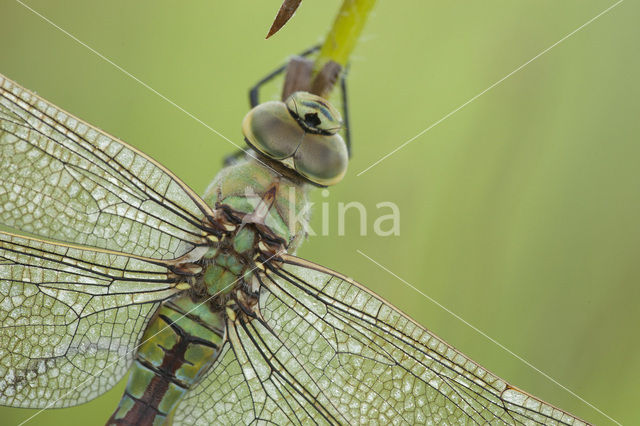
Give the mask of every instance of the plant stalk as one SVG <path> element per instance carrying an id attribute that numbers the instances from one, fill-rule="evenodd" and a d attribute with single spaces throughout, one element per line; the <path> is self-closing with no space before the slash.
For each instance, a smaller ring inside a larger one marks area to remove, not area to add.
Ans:
<path id="1" fill-rule="evenodd" d="M 324 67 L 327 62 L 332 61 L 338 64 L 344 69 L 360 35 L 370 13 L 375 3 L 375 0 L 344 0 L 331 29 L 327 35 L 314 64 L 314 72 L 318 72 Z"/>

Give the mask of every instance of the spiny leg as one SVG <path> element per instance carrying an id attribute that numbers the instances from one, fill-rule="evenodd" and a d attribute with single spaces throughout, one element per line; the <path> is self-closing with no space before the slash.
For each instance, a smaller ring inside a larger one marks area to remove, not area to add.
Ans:
<path id="1" fill-rule="evenodd" d="M 316 73 L 311 84 L 310 92 L 324 97 L 327 96 L 339 81 L 340 86 L 343 120 L 345 142 L 349 156 L 351 158 L 351 140 L 349 120 L 349 112 L 346 80 L 349 69 L 348 65 L 343 67 L 332 61 L 328 61 L 318 73 Z M 287 73 L 287 78 L 290 76 Z"/>
<path id="2" fill-rule="evenodd" d="M 345 137 L 345 141 L 349 158 L 352 156 L 351 139 L 349 117 L 348 101 L 347 92 L 347 85 L 346 80 L 349 69 L 348 65 L 342 73 L 340 79 L 340 86 L 342 102 L 343 116 L 344 133 Z"/>
<path id="3" fill-rule="evenodd" d="M 223 166 L 225 167 L 229 166 L 233 164 L 241 157 L 246 154 L 246 150 L 244 149 L 239 149 L 234 152 L 225 156 L 223 159 Z"/>
<path id="4" fill-rule="evenodd" d="M 267 75 L 256 83 L 253 87 L 250 88 L 249 93 L 250 106 L 253 108 L 259 104 L 259 91 L 261 87 L 275 78 L 281 74 L 287 69 L 288 63 L 287 62 Z M 319 50 L 320 46 L 316 45 L 302 52 L 297 56 L 305 57 Z"/>

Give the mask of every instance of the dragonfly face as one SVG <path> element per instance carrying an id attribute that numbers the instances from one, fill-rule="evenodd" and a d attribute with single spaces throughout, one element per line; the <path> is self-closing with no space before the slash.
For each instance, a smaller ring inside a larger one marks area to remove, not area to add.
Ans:
<path id="1" fill-rule="evenodd" d="M 248 143 L 261 153 L 293 170 L 313 183 L 322 186 L 334 185 L 343 179 L 347 169 L 348 157 L 346 144 L 338 133 L 342 126 L 340 115 L 334 107 L 321 97 L 305 92 L 295 92 L 284 102 L 271 101 L 257 106 L 248 113 L 243 121 L 243 132 Z"/>

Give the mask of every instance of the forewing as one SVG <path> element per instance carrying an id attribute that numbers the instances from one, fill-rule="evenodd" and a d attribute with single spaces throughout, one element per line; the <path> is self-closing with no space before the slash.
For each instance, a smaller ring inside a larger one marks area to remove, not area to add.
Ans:
<path id="1" fill-rule="evenodd" d="M 285 256 L 283 268 L 270 268 L 262 275 L 261 318 L 228 324 L 229 347 L 222 359 L 200 385 L 190 392 L 178 410 L 176 419 L 187 424 L 196 422 L 207 424 L 215 420 L 232 423 L 248 423 L 258 420 L 280 424 L 288 423 L 361 424 L 553 424 L 580 425 L 584 422 L 512 386 L 481 367 L 368 290 L 349 279 L 322 267 L 292 256 Z"/>
<path id="2" fill-rule="evenodd" d="M 125 374 L 135 354 L 135 348 L 149 317 L 160 302 L 176 294 L 175 284 L 167 279 L 167 268 L 160 263 L 109 252 L 51 243 L 0 232 L 0 404 L 23 407 L 66 407 L 93 399 L 115 385 Z"/>
<path id="3" fill-rule="evenodd" d="M 136 149 L 71 115 L 0 75 L 0 222 L 18 230 L 62 241 L 161 259 L 173 258 L 185 253 L 193 245 L 201 241 L 201 225 L 203 217 L 211 214 L 209 207 L 182 182 L 163 167 Z"/>

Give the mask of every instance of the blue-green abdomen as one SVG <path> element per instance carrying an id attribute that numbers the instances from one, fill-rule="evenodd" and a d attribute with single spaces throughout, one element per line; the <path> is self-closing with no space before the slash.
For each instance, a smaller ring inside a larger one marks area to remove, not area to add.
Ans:
<path id="1" fill-rule="evenodd" d="M 118 407 L 107 423 L 109 425 L 162 425 L 190 387 L 196 384 L 216 360 L 225 338 L 225 328 L 223 312 L 213 312 L 207 304 L 197 304 L 187 294 L 162 304 L 148 325 L 143 337 L 135 359 L 124 395 Z"/>

